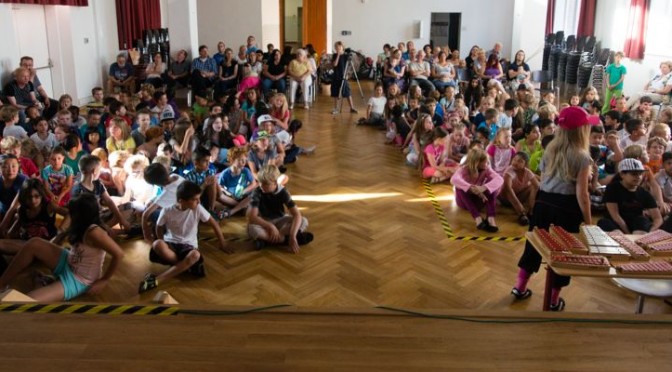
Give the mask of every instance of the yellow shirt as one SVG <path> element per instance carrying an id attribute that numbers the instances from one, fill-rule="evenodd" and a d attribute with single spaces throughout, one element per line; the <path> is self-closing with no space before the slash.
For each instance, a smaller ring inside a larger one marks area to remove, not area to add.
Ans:
<path id="1" fill-rule="evenodd" d="M 135 141 L 129 135 L 129 138 L 122 142 L 116 142 L 113 137 L 107 138 L 106 143 L 106 147 L 109 154 L 115 151 L 122 150 L 128 151 L 129 153 L 133 154 L 136 147 Z"/>
<path id="2" fill-rule="evenodd" d="M 303 62 L 299 62 L 298 60 L 294 59 L 289 63 L 288 70 L 290 75 L 294 77 L 298 77 L 303 75 L 307 72 L 310 71 L 310 67 L 307 61 Z"/>

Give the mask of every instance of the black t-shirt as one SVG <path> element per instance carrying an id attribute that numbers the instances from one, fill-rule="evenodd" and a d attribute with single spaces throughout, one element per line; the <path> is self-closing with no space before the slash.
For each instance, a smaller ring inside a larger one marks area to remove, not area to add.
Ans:
<path id="1" fill-rule="evenodd" d="M 642 187 L 638 187 L 636 191 L 632 192 L 624 188 L 618 177 L 617 177 L 607 186 L 603 199 L 605 203 L 617 203 L 619 213 L 625 221 L 631 220 L 632 218 L 639 217 L 643 215 L 644 210 L 657 208 L 657 204 L 655 200 L 648 191 L 644 190 Z"/>
<path id="2" fill-rule="evenodd" d="M 512 61 L 509 65 L 508 71 L 512 71 L 517 72 L 520 66 L 514 61 Z M 523 62 L 522 65 L 524 71 L 529 72 L 530 70 L 529 66 L 528 64 Z M 507 78 L 509 81 L 515 79 L 515 76 L 514 78 L 510 78 L 508 72 L 507 73 Z"/>
<path id="3" fill-rule="evenodd" d="M 286 71 L 285 70 L 286 64 L 285 64 L 281 61 L 280 63 L 276 64 L 275 65 L 274 61 L 269 61 L 267 64 L 268 68 L 267 69 L 268 73 L 272 75 L 279 75 Z"/>
<path id="4" fill-rule="evenodd" d="M 279 218 L 285 215 L 285 206 L 289 209 L 293 208 L 296 205 L 293 201 L 290 194 L 285 188 L 279 187 L 278 188 L 275 193 L 264 193 L 259 186 L 253 191 L 250 206 L 259 209 L 259 215 L 266 220 L 270 220 Z"/>
<path id="5" fill-rule="evenodd" d="M 18 105 L 27 106 L 34 104 L 29 94 L 35 92 L 34 86 L 32 82 L 28 82 L 24 87 L 25 88 L 20 88 L 16 82 L 16 80 L 13 80 L 5 86 L 4 92 L 5 96 L 10 97 L 14 97 Z"/>
<path id="6" fill-rule="evenodd" d="M 344 53 L 344 54 L 341 55 L 339 59 L 338 64 L 333 66 L 334 76 L 333 74 L 333 79 L 338 80 L 344 79 L 343 78 L 345 74 L 345 71 L 348 58 L 348 55 Z M 336 61 L 337 55 L 335 52 L 332 56 L 332 63 Z"/>

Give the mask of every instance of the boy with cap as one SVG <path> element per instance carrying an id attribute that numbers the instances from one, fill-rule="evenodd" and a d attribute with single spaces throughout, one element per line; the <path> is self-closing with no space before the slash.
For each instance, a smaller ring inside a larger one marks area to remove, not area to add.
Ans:
<path id="1" fill-rule="evenodd" d="M 161 125 L 164 130 L 164 138 L 167 143 L 172 136 L 172 134 L 175 124 L 174 116 L 173 112 L 167 110 L 160 113 L 160 119 Z"/>
<path id="2" fill-rule="evenodd" d="M 626 234 L 643 234 L 659 228 L 663 221 L 662 217 L 655 200 L 652 195 L 641 187 L 643 176 L 645 169 L 642 163 L 637 159 L 627 158 L 618 163 L 618 174 L 607 187 L 604 195 L 608 216 L 598 221 L 598 226 L 605 231 L 620 230 Z M 644 214 L 645 210 L 654 221 L 649 220 Z"/>

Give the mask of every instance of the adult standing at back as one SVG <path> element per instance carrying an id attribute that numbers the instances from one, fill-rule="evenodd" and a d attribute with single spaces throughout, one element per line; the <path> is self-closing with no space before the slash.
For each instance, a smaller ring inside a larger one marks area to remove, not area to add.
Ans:
<path id="1" fill-rule="evenodd" d="M 28 56 L 23 56 L 20 60 L 20 66 L 29 70 L 30 74 L 30 80 L 34 87 L 36 94 L 37 99 L 44 105 L 44 109 L 43 116 L 49 119 L 56 113 L 57 109 L 57 101 L 51 99 L 45 89 L 40 80 L 34 67 L 34 61 L 32 57 Z"/>
<path id="2" fill-rule="evenodd" d="M 125 53 L 121 53 L 117 55 L 116 63 L 111 63 L 108 74 L 108 92 L 109 94 L 113 93 L 115 88 L 119 87 L 124 89 L 131 94 L 135 92 L 135 77 L 133 68 L 130 63 L 127 63 L 127 58 Z"/>
<path id="3" fill-rule="evenodd" d="M 540 189 L 537 195 L 530 221 L 529 231 L 533 231 L 534 227 L 548 229 L 552 224 L 563 228 L 571 233 L 578 233 L 581 223 L 592 224 L 591 205 L 589 193 L 589 187 L 592 170 L 592 162 L 589 151 L 590 129 L 592 125 L 600 125 L 599 116 L 590 116 L 579 106 L 564 108 L 560 113 L 558 120 L 559 129 L 555 132 L 555 136 L 546 149 L 540 164 L 541 176 Z M 532 293 L 526 286 L 532 274 L 538 271 L 541 263 L 541 256 L 528 240 L 525 244 L 525 250 L 518 263 L 519 270 L 517 282 L 511 292 L 518 301 L 531 297 Z M 563 311 L 566 302 L 559 296 L 561 288 L 569 284 L 570 277 L 549 273 L 552 277 L 550 311 Z"/>

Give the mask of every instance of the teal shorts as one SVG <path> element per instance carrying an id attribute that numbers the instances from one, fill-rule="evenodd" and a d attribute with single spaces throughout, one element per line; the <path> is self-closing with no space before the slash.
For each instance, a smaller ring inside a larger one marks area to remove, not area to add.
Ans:
<path id="1" fill-rule="evenodd" d="M 53 273 L 60 281 L 64 289 L 64 300 L 68 301 L 86 292 L 89 288 L 89 286 L 76 279 L 68 263 L 69 251 L 64 249 L 61 254 L 59 261 Z"/>

